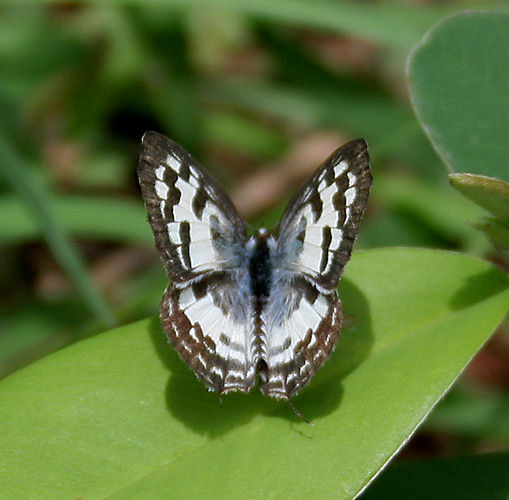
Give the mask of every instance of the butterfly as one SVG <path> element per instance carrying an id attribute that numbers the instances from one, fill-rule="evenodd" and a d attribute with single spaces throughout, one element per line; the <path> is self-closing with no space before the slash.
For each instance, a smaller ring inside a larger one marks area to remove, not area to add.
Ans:
<path id="1" fill-rule="evenodd" d="M 211 391 L 224 394 L 236 391 L 248 392 L 259 382 L 261 392 L 270 397 L 288 400 L 304 387 L 330 356 L 337 342 L 342 322 L 342 305 L 336 290 L 343 270 L 350 256 L 361 218 L 365 210 L 372 180 L 367 145 L 363 139 L 354 140 L 336 150 L 316 171 L 288 203 L 275 235 L 262 228 L 248 238 L 246 226 L 229 197 L 212 176 L 178 144 L 161 134 L 150 131 L 143 135 L 137 171 L 142 194 L 157 248 L 171 282 L 163 294 L 160 309 L 161 322 L 167 337 L 179 355 Z"/>

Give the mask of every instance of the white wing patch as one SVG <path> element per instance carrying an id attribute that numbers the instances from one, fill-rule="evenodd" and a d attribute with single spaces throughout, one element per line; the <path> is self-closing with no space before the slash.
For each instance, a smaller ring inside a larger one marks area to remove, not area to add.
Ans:
<path id="1" fill-rule="evenodd" d="M 198 241 L 191 241 L 189 244 L 189 253 L 190 255 L 191 267 L 197 270 L 203 268 L 211 268 L 221 262 L 219 255 L 214 248 L 210 239 L 206 240 Z"/>
<path id="2" fill-rule="evenodd" d="M 163 182 L 159 180 L 156 180 L 155 185 L 155 190 L 158 197 L 162 200 L 166 200 L 169 191 L 169 187 Z"/>
<path id="3" fill-rule="evenodd" d="M 314 344 L 316 341 L 314 334 L 318 328 L 320 323 L 327 314 L 329 306 L 326 296 L 319 295 L 313 304 L 303 297 L 298 307 L 293 310 L 289 316 L 278 325 L 273 325 L 266 330 L 268 366 L 273 369 L 278 367 L 280 364 L 289 362 L 293 357 L 297 344 L 303 342 L 310 329 L 312 333 L 310 345 Z"/>
<path id="4" fill-rule="evenodd" d="M 353 187 L 350 187 L 345 191 L 346 205 L 347 210 L 353 203 L 355 199 L 357 190 Z"/>
<path id="5" fill-rule="evenodd" d="M 174 186 L 180 193 L 180 198 L 179 202 L 177 206 L 184 208 L 189 212 L 187 213 L 193 214 L 192 206 L 194 197 L 196 196 L 197 189 L 188 182 L 183 180 L 182 178 L 178 178 Z"/>
<path id="6" fill-rule="evenodd" d="M 348 168 L 348 164 L 346 161 L 342 160 L 334 168 L 334 173 L 336 178 L 340 177 Z"/>
<path id="7" fill-rule="evenodd" d="M 310 204 L 306 205 L 302 211 L 302 216 L 306 222 L 302 249 L 299 260 L 301 270 L 312 275 L 329 272 L 334 261 L 335 252 L 339 250 L 344 236 L 342 228 L 350 220 L 352 207 L 355 202 L 358 192 L 356 188 L 357 175 L 348 170 L 348 163 L 342 159 L 333 169 L 335 177 L 334 181 L 328 185 L 325 176 L 320 176 L 317 190 L 315 196 L 319 196 L 321 208 L 317 218 L 316 209 Z M 338 208 L 338 192 L 344 188 L 344 201 L 343 212 Z"/>
<path id="8" fill-rule="evenodd" d="M 165 168 L 162 164 L 155 169 L 155 173 L 156 177 L 159 181 L 162 181 L 164 177 Z M 157 186 L 157 182 L 156 180 L 156 184 Z"/>
<path id="9" fill-rule="evenodd" d="M 181 173 L 180 172 L 181 166 L 182 166 L 182 162 L 174 156 L 170 154 L 166 156 L 166 163 L 170 169 L 171 168 L 173 171 Z"/>

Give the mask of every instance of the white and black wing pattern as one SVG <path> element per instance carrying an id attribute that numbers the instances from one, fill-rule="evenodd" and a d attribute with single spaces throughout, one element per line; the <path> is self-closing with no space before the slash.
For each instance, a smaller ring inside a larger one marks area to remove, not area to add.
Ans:
<path id="1" fill-rule="evenodd" d="M 143 135 L 137 172 L 142 194 L 154 235 L 156 244 L 170 279 L 176 284 L 185 282 L 212 271 L 222 270 L 226 267 L 235 267 L 236 263 L 231 260 L 242 256 L 246 240 L 246 232 L 245 225 L 228 196 L 212 177 L 179 145 L 162 134 L 150 131 Z"/>
<path id="2" fill-rule="evenodd" d="M 280 222 L 278 232 L 277 260 L 279 265 L 289 270 L 301 273 L 308 277 L 321 289 L 335 290 L 345 265 L 349 259 L 358 230 L 358 225 L 365 210 L 372 181 L 367 144 L 362 138 L 348 143 L 335 151 L 311 177 L 289 203 Z"/>
<path id="3" fill-rule="evenodd" d="M 336 291 L 341 274 L 350 255 L 370 189 L 371 177 L 366 143 L 362 140 L 352 141 L 336 151 L 313 175 L 289 204 L 280 223 L 277 239 L 265 230 L 259 230 L 248 241 L 245 226 L 227 195 L 196 161 L 178 145 L 161 134 L 147 132 L 142 140 L 138 172 L 143 197 L 159 252 L 171 281 L 162 298 L 161 319 L 165 333 L 181 357 L 205 383 L 208 388 L 222 394 L 233 391 L 251 391 L 259 375 L 262 392 L 271 397 L 289 399 L 304 386 L 329 357 L 337 341 L 342 321 L 342 307 Z"/>
<path id="4" fill-rule="evenodd" d="M 302 388 L 329 357 L 337 342 L 342 322 L 342 307 L 336 291 L 340 277 L 349 258 L 358 230 L 358 225 L 366 206 L 372 180 L 367 146 L 364 140 L 359 139 L 345 145 L 334 152 L 306 183 L 290 202 L 280 223 L 276 250 L 274 255 L 273 288 L 273 300 L 268 303 L 262 315 L 266 330 L 266 371 L 262 389 L 267 395 L 288 399 Z"/>
<path id="5" fill-rule="evenodd" d="M 166 335 L 179 354 L 205 383 L 209 389 L 224 392 L 232 390 L 250 390 L 254 383 L 253 342 L 251 327 L 252 307 L 249 292 L 249 275 L 246 251 L 246 232 L 245 225 L 228 196 L 210 175 L 180 146 L 163 135 L 147 131 L 142 140 L 138 168 L 141 190 L 158 250 L 172 284 L 166 290 L 161 303 L 161 319 Z"/>
<path id="6" fill-rule="evenodd" d="M 275 270 L 274 298 L 262 313 L 262 318 L 266 332 L 265 361 L 266 365 L 264 373 L 260 373 L 262 392 L 271 397 L 288 400 L 307 384 L 311 378 L 330 356 L 338 339 L 342 320 L 342 305 L 335 291 L 326 294 L 320 292 L 308 281 L 297 276 L 285 276 Z"/>

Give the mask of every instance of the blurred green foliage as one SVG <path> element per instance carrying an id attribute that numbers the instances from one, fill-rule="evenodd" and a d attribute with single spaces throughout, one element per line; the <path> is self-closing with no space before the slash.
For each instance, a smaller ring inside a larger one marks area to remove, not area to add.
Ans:
<path id="1" fill-rule="evenodd" d="M 110 322 L 125 323 L 156 313 L 166 278 L 157 259 L 134 175 L 139 139 L 147 128 L 169 135 L 200 159 L 231 193 L 257 173 L 278 168 L 295 145 L 312 136 L 332 132 L 345 140 L 362 135 L 369 143 L 375 180 L 369 207 L 356 248 L 388 246 L 415 246 L 451 249 L 493 259 L 507 267 L 507 257 L 493 249 L 486 238 L 470 224 L 479 220 L 484 210 L 461 196 L 448 186 L 446 170 L 413 113 L 405 73 L 406 57 L 428 28 L 445 15 L 474 7 L 507 11 L 507 3 L 433 3 L 264 0 L 175 1 L 161 2 L 4 3 L 0 9 L 0 246 L 0 377 L 54 350 L 100 331 Z M 483 137 L 494 138 L 499 145 L 471 155 L 457 134 L 450 143 L 442 131 L 475 131 L 477 108 L 507 119 L 507 81 L 504 77 L 509 43 L 495 37 L 496 30 L 484 27 L 477 32 L 469 25 L 461 31 L 424 39 L 410 74 L 419 117 L 436 146 L 436 136 L 443 140 L 438 149 L 445 163 L 457 170 L 503 177 L 508 150 L 502 125 L 493 137 L 483 128 Z M 438 407 L 426 431 L 453 433 L 457 448 L 467 452 L 479 450 L 488 442 L 507 443 L 507 429 L 493 424 L 489 408 L 507 408 L 507 388 L 499 384 L 471 391 L 477 382 L 467 381 Z M 433 55 L 433 49 L 453 46 L 458 52 L 469 41 L 478 51 L 455 58 L 472 70 L 473 80 L 491 64 L 504 62 L 490 78 L 492 93 L 474 94 L 465 86 L 460 93 L 445 87 L 461 69 Z M 251 215 L 252 224 L 277 222 L 283 203 L 275 199 L 271 206 Z M 436 101 L 435 90 L 446 91 L 457 111 L 452 114 Z M 485 233 L 502 235 L 497 218 Z M 500 14 L 495 23 L 503 33 L 507 15 Z M 487 165 L 480 164 L 487 153 L 498 156 Z M 487 56 L 483 40 L 499 55 Z M 318 164 L 331 151 L 322 151 L 315 157 Z M 426 77 L 442 83 L 437 86 L 426 84 Z M 479 146 L 474 137 L 467 146 Z"/>

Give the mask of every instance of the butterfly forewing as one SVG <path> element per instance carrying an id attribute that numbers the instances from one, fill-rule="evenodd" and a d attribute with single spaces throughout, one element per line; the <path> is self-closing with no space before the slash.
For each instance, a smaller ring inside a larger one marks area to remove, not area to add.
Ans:
<path id="1" fill-rule="evenodd" d="M 142 194 L 154 234 L 157 247 L 168 274 L 174 283 L 185 282 L 211 271 L 217 271 L 236 266 L 243 257 L 246 238 L 245 225 L 235 209 L 229 197 L 207 172 L 186 152 L 177 144 L 164 136 L 155 132 L 147 132 L 142 140 L 138 169 L 138 173 Z"/>
<path id="2" fill-rule="evenodd" d="M 329 290 L 335 290 L 344 267 L 350 256 L 358 230 L 358 225 L 366 206 L 372 180 L 370 170 L 367 146 L 364 140 L 358 139 L 347 144 L 335 151 L 298 192 L 288 205 L 279 226 L 277 260 L 280 265 L 296 272 L 300 272 L 313 279 L 317 286 Z"/>

